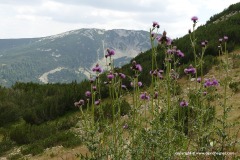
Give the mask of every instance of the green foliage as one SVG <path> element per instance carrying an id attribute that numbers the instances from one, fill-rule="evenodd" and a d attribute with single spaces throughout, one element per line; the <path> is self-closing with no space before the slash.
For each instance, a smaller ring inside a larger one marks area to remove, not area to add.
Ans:
<path id="1" fill-rule="evenodd" d="M 59 145 L 61 145 L 64 147 L 73 147 L 81 144 L 81 142 L 80 138 L 75 135 L 74 133 L 70 132 L 59 132 L 61 133 L 57 133 L 45 138 L 46 139 L 35 141 L 34 142 L 29 144 L 26 146 L 22 147 L 21 151 L 23 155 L 31 154 L 36 155 L 41 153 L 45 150 L 44 149 Z"/>
<path id="2" fill-rule="evenodd" d="M 229 7 L 222 12 L 211 17 L 210 16 L 210 20 L 206 22 L 208 23 L 206 24 L 211 23 L 212 23 L 217 20 L 220 20 L 221 18 L 224 19 L 224 16 L 226 18 L 228 14 L 232 14 L 239 11 L 240 9 L 240 3 L 235 3 L 237 4 L 233 4 L 229 6 Z"/>
<path id="3" fill-rule="evenodd" d="M 6 139 L 2 139 L 4 140 L 0 142 L 0 157 L 2 155 L 7 151 L 11 149 L 12 149 L 13 146 L 15 146 L 15 143 L 11 140 L 7 138 L 4 138 Z"/>
<path id="4" fill-rule="evenodd" d="M 240 81 L 236 82 L 231 82 L 229 85 L 229 86 L 232 90 L 234 93 L 238 93 L 240 90 Z"/>
<path id="5" fill-rule="evenodd" d="M 20 145 L 33 143 L 36 141 L 46 139 L 46 138 L 56 134 L 57 133 L 62 131 L 67 130 L 76 125 L 77 119 L 71 118 L 73 119 L 68 118 L 70 119 L 64 119 L 59 121 L 51 122 L 45 124 L 39 125 L 21 124 L 16 126 L 10 130 L 10 134 L 9 135 L 11 140 L 15 141 L 16 143 Z"/>
<path id="6" fill-rule="evenodd" d="M 1 99 L 0 104 L 0 111 L 1 109 L 0 118 L 0 126 L 7 125 L 17 121 L 22 117 L 27 123 L 32 124 L 40 124 L 47 121 L 55 119 L 71 111 L 77 111 L 73 104 L 75 101 L 79 101 L 80 97 L 84 97 L 84 93 L 89 87 L 91 83 L 84 81 L 80 84 L 74 82 L 67 84 L 50 84 L 44 85 L 33 83 L 17 83 L 11 88 L 0 88 Z"/>
<path id="7" fill-rule="evenodd" d="M 131 107 L 129 103 L 126 101 L 124 100 L 118 103 L 116 103 L 113 105 L 110 103 L 109 102 L 102 105 L 102 108 L 97 108 L 97 111 L 95 115 L 95 120 L 102 120 L 102 121 L 107 119 L 111 120 L 113 119 L 112 114 L 113 107 L 115 107 L 116 114 L 120 114 L 121 116 L 128 114 L 131 109 Z M 103 116 L 100 115 L 102 115 L 101 112 L 103 112 Z M 120 110 L 120 113 L 119 112 Z"/>
<path id="8" fill-rule="evenodd" d="M 240 66 L 240 55 L 238 54 L 233 54 L 232 57 L 233 64 L 233 68 L 239 68 Z"/>

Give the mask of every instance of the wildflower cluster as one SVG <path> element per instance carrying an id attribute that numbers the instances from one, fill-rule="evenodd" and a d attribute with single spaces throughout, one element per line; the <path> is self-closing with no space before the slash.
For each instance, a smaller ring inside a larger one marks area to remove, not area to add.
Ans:
<path id="1" fill-rule="evenodd" d="M 218 79 L 217 81 L 214 77 L 213 79 L 205 79 L 204 87 L 209 87 L 214 86 L 215 87 L 219 85 Z"/>
<path id="2" fill-rule="evenodd" d="M 181 89 L 179 81 L 180 61 L 185 55 L 177 46 L 173 46 L 172 39 L 167 36 L 167 32 L 163 31 L 161 35 L 158 33 L 160 26 L 158 22 L 153 22 L 150 32 L 150 37 L 152 48 L 152 65 L 151 69 L 144 68 L 149 77 L 144 77 L 143 79 L 151 78 L 151 84 L 147 91 L 143 90 L 146 85 L 143 80 L 139 78 L 144 74 L 142 66 L 133 59 L 130 68 L 133 75 L 126 75 L 114 68 L 112 58 L 115 54 L 115 51 L 107 48 L 106 61 L 110 59 L 110 63 L 107 63 L 107 67 L 105 79 L 108 79 L 103 83 L 108 96 L 107 102 L 108 102 L 107 108 L 103 109 L 106 103 L 101 97 L 101 74 L 104 70 L 97 64 L 92 70 L 96 75 L 95 79 L 90 78 L 91 89 L 85 92 L 86 102 L 82 99 L 73 105 L 80 107 L 87 104 L 87 112 L 90 107 L 91 118 L 94 127 L 86 134 L 87 140 L 86 144 L 91 154 L 91 158 L 96 159 L 178 159 L 174 153 L 181 151 L 186 151 L 193 149 L 200 152 L 204 152 L 208 150 L 214 150 L 212 143 L 220 134 L 214 131 L 215 113 L 215 108 L 213 103 L 216 87 L 222 85 L 221 81 L 214 78 L 204 79 L 203 70 L 204 58 L 204 54 L 208 45 L 208 41 L 197 42 L 195 35 L 195 28 L 199 18 L 195 16 L 190 19 L 193 21 L 193 31 L 189 30 L 191 44 L 193 48 L 194 62 L 182 71 L 190 77 L 195 76 L 193 83 L 188 82 L 186 91 Z M 225 96 L 223 106 L 223 117 L 220 121 L 223 127 L 217 129 L 226 135 L 226 116 L 228 110 L 226 97 L 227 81 L 225 87 Z M 122 106 L 124 98 L 131 102 L 130 112 L 125 113 L 126 119 L 122 115 Z M 216 140 L 223 151 L 228 148 L 226 137 L 222 136 Z M 157 56 L 162 53 L 165 61 L 159 66 Z M 223 42 L 227 43 L 228 37 L 225 36 L 219 40 L 221 51 Z M 129 79 L 131 90 L 127 91 L 127 86 L 122 83 Z M 100 118 L 95 117 L 95 109 L 98 109 L 98 113 L 105 123 L 101 123 Z M 196 54 L 200 44 L 201 53 Z M 110 117 L 110 122 L 106 119 Z"/>
<path id="3" fill-rule="evenodd" d="M 184 72 L 187 74 L 192 74 L 192 75 L 196 73 L 196 68 L 194 68 L 191 64 L 188 68 L 184 69 Z"/>

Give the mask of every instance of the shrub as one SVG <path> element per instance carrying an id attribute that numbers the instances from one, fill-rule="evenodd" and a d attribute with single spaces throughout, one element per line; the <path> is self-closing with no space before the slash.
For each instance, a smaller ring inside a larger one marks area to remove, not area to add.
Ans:
<path id="1" fill-rule="evenodd" d="M 0 155 L 2 155 L 7 151 L 9 150 L 15 145 L 14 142 L 9 139 L 2 139 L 4 140 L 0 142 Z"/>

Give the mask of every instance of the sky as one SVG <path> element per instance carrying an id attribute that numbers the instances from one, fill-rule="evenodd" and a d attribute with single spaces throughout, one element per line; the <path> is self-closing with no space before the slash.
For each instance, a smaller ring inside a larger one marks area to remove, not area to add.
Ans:
<path id="1" fill-rule="evenodd" d="M 206 23 L 207 20 L 212 16 L 222 11 L 232 4 L 239 2 L 239 0 L 160 0 L 0 0 L 0 39 L 13 38 L 24 38 L 43 37 L 57 34 L 72 30 L 84 28 L 115 29 L 121 29 L 142 30 L 149 31 L 153 21 L 160 23 L 160 32 L 166 30 L 169 37 L 174 38 L 184 36 L 192 26 L 191 17 L 196 15 L 199 19 L 198 26 Z"/>

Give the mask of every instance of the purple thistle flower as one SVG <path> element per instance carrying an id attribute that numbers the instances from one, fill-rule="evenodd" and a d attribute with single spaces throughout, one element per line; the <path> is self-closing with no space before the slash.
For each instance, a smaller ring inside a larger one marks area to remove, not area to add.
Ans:
<path id="1" fill-rule="evenodd" d="M 154 97 L 152 98 L 157 99 L 158 97 L 158 92 L 156 91 L 155 90 Z"/>
<path id="2" fill-rule="evenodd" d="M 156 22 L 154 21 L 152 26 L 155 28 L 155 27 L 158 28 L 161 26 Z"/>
<path id="3" fill-rule="evenodd" d="M 210 79 L 206 79 L 204 85 L 204 87 L 208 87 L 212 86 L 212 81 L 211 83 Z"/>
<path id="4" fill-rule="evenodd" d="M 140 98 L 143 100 L 149 100 L 150 99 L 149 94 L 148 96 L 146 92 L 145 92 L 141 94 L 140 93 Z"/>
<path id="5" fill-rule="evenodd" d="M 201 46 L 204 47 L 206 47 L 206 44 L 204 40 L 202 43 L 201 41 Z"/>
<path id="6" fill-rule="evenodd" d="M 90 97 L 91 96 L 91 92 L 90 91 L 86 91 L 85 94 L 86 97 Z"/>
<path id="7" fill-rule="evenodd" d="M 228 39 L 227 35 L 226 37 L 225 35 L 223 39 L 225 40 L 223 41 L 225 41 L 229 40 Z"/>
<path id="8" fill-rule="evenodd" d="M 93 72 L 97 72 L 101 73 L 103 71 L 101 67 L 99 67 L 99 64 L 95 64 L 97 65 L 92 69 Z"/>
<path id="9" fill-rule="evenodd" d="M 204 90 L 203 95 L 206 96 L 207 94 L 206 90 L 205 92 Z"/>
<path id="10" fill-rule="evenodd" d="M 188 102 L 187 102 L 184 100 L 180 102 L 180 106 L 183 107 L 188 106 Z"/>
<path id="11" fill-rule="evenodd" d="M 126 90 L 127 89 L 126 85 L 121 85 L 121 88 Z"/>
<path id="12" fill-rule="evenodd" d="M 110 81 L 111 80 L 114 78 L 114 74 L 111 73 L 107 75 L 107 77 Z"/>
<path id="13" fill-rule="evenodd" d="M 222 43 L 223 39 L 221 37 L 219 40 L 220 45 Z"/>
<path id="14" fill-rule="evenodd" d="M 107 54 L 105 56 L 107 59 L 108 55 L 110 57 L 114 55 L 115 55 L 115 51 L 111 49 L 107 49 Z"/>
<path id="15" fill-rule="evenodd" d="M 184 53 L 183 53 L 179 50 L 177 50 L 176 53 L 176 55 L 182 58 L 184 57 Z"/>
<path id="16" fill-rule="evenodd" d="M 219 82 L 215 79 L 209 80 L 211 79 L 206 79 L 204 84 L 204 88 L 205 87 L 218 86 L 219 84 Z"/>
<path id="17" fill-rule="evenodd" d="M 198 83 L 202 82 L 201 81 L 201 77 L 198 77 L 197 80 Z"/>
<path id="18" fill-rule="evenodd" d="M 95 100 L 95 105 L 99 105 L 101 101 L 100 99 L 96 101 Z"/>
<path id="19" fill-rule="evenodd" d="M 212 85 L 214 86 L 218 86 L 219 84 L 217 80 L 215 79 L 212 80 Z"/>
<path id="20" fill-rule="evenodd" d="M 157 69 L 153 71 L 150 71 L 150 74 L 156 77 L 159 77 L 161 79 L 164 77 L 162 76 L 163 70 L 159 70 Z"/>
<path id="21" fill-rule="evenodd" d="M 93 80 L 95 79 L 91 78 L 89 79 L 90 83 L 93 83 L 95 81 Z"/>
<path id="22" fill-rule="evenodd" d="M 120 78 L 125 79 L 126 77 L 126 75 L 122 73 L 119 73 Z"/>
<path id="23" fill-rule="evenodd" d="M 136 61 L 134 61 L 133 60 L 131 69 L 138 71 L 142 72 L 140 71 L 142 71 L 142 66 L 141 65 L 136 63 Z"/>
<path id="24" fill-rule="evenodd" d="M 141 73 L 142 69 L 142 66 L 139 64 L 136 65 L 136 70 L 140 71 Z"/>
<path id="25" fill-rule="evenodd" d="M 187 74 L 195 74 L 196 72 L 196 70 L 191 64 L 188 68 L 184 69 L 184 72 Z"/>
<path id="26" fill-rule="evenodd" d="M 139 88 L 140 87 L 142 86 L 142 82 L 140 80 L 138 83 Z"/>
<path id="27" fill-rule="evenodd" d="M 96 88 L 98 87 L 94 86 L 92 87 L 93 91 L 96 91 L 98 89 Z"/>
<path id="28" fill-rule="evenodd" d="M 84 105 L 84 100 L 81 99 L 79 102 L 75 102 L 74 104 L 76 107 L 80 107 L 80 106 Z"/>
<path id="29" fill-rule="evenodd" d="M 198 19 L 198 17 L 196 16 L 194 16 L 190 19 L 195 23 L 196 23 Z"/>

